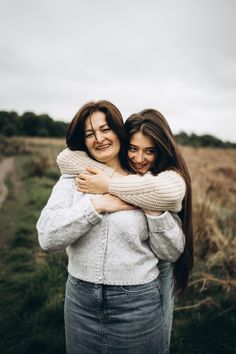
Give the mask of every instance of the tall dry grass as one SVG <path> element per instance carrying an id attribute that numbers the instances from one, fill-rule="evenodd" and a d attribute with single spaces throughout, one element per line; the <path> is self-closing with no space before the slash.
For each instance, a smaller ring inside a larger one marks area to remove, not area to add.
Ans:
<path id="1" fill-rule="evenodd" d="M 193 194 L 193 206 L 195 247 L 197 260 L 201 260 L 206 262 L 207 269 L 221 265 L 224 276 L 230 278 L 236 274 L 236 237 L 235 239 L 236 226 L 236 150 L 206 149 L 197 149 L 186 147 L 181 149 L 189 167 L 192 180 Z M 231 283 L 235 288 L 235 282 L 233 278 Z"/>
<path id="2" fill-rule="evenodd" d="M 2 210 L 0 220 L 4 228 L 2 232 L 4 239 L 10 238 L 1 255 L 0 280 L 1 284 L 0 291 L 2 305 L 0 314 L 5 320 L 5 328 L 0 338 L 0 345 L 4 348 L 3 353 L 12 354 L 16 352 L 24 354 L 39 353 L 64 353 L 63 310 L 64 283 L 66 276 L 66 256 L 58 254 L 45 254 L 39 248 L 35 228 L 35 224 L 41 209 L 44 205 L 59 174 L 56 164 L 56 156 L 65 146 L 63 139 L 33 138 L 9 140 L 10 146 L 4 142 L 4 148 L 8 155 L 16 153 L 16 173 L 20 181 L 21 186 L 15 193 L 11 193 Z M 235 196 L 236 164 L 236 150 L 181 147 L 191 174 L 193 191 L 193 211 L 195 258 L 195 264 L 185 298 L 176 299 L 171 351 L 176 354 L 195 353 L 229 354 L 236 351 L 235 335 L 236 284 L 235 280 L 236 270 L 236 200 Z M 9 191 L 14 191 L 16 180 L 13 175 Z M 9 288 L 13 288 L 13 292 L 9 293 Z M 12 340 L 11 332 L 15 334 Z M 10 338 L 12 343 L 8 345 Z"/>

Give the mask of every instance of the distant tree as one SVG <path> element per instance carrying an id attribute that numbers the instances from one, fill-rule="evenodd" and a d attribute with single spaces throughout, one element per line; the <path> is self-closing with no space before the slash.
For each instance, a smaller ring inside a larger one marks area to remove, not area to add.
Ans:
<path id="1" fill-rule="evenodd" d="M 20 116 L 16 112 L 12 111 L 0 111 L 0 135 L 5 136 L 24 136 L 61 137 L 65 137 L 68 126 L 68 123 L 61 121 L 54 121 L 49 115 L 45 114 L 37 115 L 32 112 L 26 112 Z M 232 148 L 236 148 L 236 143 L 224 142 L 217 138 L 211 135 L 207 134 L 200 136 L 193 134 L 189 135 L 183 131 L 175 135 L 176 140 L 178 144 L 183 145 L 188 145 L 196 147 L 213 147 Z"/>
<path id="2" fill-rule="evenodd" d="M 30 136 L 38 136 L 38 132 L 40 129 L 40 119 L 32 112 L 25 112 L 21 117 L 23 135 Z"/>
<path id="3" fill-rule="evenodd" d="M 221 140 L 211 135 L 203 135 L 202 137 L 201 135 L 201 140 L 202 146 L 207 146 L 218 147 L 222 147 L 224 144 Z"/>
<path id="4" fill-rule="evenodd" d="M 43 114 L 38 116 L 39 122 L 40 120 L 39 127 L 38 136 L 53 136 L 53 132 L 54 128 L 53 127 L 55 123 L 55 121 L 53 121 L 53 119 L 46 114 Z"/>
<path id="5" fill-rule="evenodd" d="M 193 133 L 189 135 L 184 132 L 181 132 L 177 134 L 176 133 L 175 137 L 178 144 L 183 145 L 187 145 L 197 147 L 214 147 L 231 148 L 235 148 L 236 144 L 228 142 L 224 142 L 221 140 L 211 135 L 207 134 L 200 136 Z"/>
<path id="6" fill-rule="evenodd" d="M 63 122 L 59 121 L 55 121 L 53 125 L 53 131 L 52 136 L 57 137 L 61 137 L 66 135 L 66 132 L 68 127 L 68 123 Z"/>
<path id="7" fill-rule="evenodd" d="M 9 112 L 5 111 L 0 111 L 0 134 L 5 136 L 9 136 L 18 135 L 19 133 L 19 128 L 20 124 L 18 115 L 17 113 L 13 111 Z"/>
<path id="8" fill-rule="evenodd" d="M 177 134 L 176 133 L 175 137 L 178 144 L 183 145 L 189 145 L 189 137 L 185 132 L 181 132 Z"/>
<path id="9" fill-rule="evenodd" d="M 44 136 L 61 137 L 65 136 L 68 124 L 64 122 L 56 121 L 55 121 L 50 117 L 46 114 L 41 115 L 37 116 L 34 113 L 30 112 L 25 112 L 21 117 L 23 128 L 25 135 L 34 136 Z"/>

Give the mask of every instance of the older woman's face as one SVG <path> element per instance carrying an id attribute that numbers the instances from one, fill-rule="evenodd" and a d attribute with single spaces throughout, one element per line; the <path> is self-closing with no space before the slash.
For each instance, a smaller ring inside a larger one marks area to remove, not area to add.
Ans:
<path id="1" fill-rule="evenodd" d="M 118 160 L 118 156 L 120 149 L 120 142 L 115 132 L 108 126 L 104 112 L 97 111 L 99 112 L 94 112 L 91 116 L 86 119 L 85 124 L 85 143 L 90 154 L 94 159 L 98 161 L 106 164 L 111 166 Z"/>
<path id="2" fill-rule="evenodd" d="M 149 137 L 145 135 L 140 131 L 138 132 L 133 134 L 130 139 L 128 153 L 129 162 L 132 167 L 140 174 L 144 174 L 152 168 L 155 162 L 157 155 L 155 144 L 152 138 Z"/>

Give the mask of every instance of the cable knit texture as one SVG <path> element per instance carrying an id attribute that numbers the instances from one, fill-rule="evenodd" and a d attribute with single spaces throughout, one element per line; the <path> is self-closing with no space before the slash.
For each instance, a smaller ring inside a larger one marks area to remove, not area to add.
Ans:
<path id="1" fill-rule="evenodd" d="M 109 193 L 116 196 L 125 201 L 148 211 L 163 211 L 167 210 L 172 212 L 177 213 L 182 209 L 182 202 L 185 194 L 186 186 L 183 178 L 176 172 L 172 170 L 160 173 L 156 176 L 154 176 L 149 173 L 143 176 L 137 175 L 132 175 L 121 177 L 112 177 L 109 186 Z M 103 170 L 107 175 L 111 176 L 115 173 L 113 169 L 90 158 L 85 152 L 79 151 L 72 151 L 67 148 L 60 153 L 57 158 L 57 162 L 60 169 L 61 173 L 66 173 L 77 174 L 85 170 L 85 168 L 91 166 Z"/>
<path id="2" fill-rule="evenodd" d="M 68 270 L 71 275 L 82 280 L 100 284 L 121 285 L 127 285 L 147 283 L 157 277 L 159 273 L 158 266 L 158 258 L 163 258 L 172 262 L 176 261 L 184 249 L 184 237 L 178 216 L 174 216 L 170 213 L 166 212 L 160 216 L 147 216 L 140 210 L 133 210 L 110 213 L 98 214 L 94 208 L 89 194 L 84 194 L 76 191 L 74 177 L 69 175 L 63 175 L 54 187 L 47 204 L 44 208 L 37 223 L 37 227 L 40 246 L 47 251 L 61 251 L 66 249 L 69 258 Z"/>

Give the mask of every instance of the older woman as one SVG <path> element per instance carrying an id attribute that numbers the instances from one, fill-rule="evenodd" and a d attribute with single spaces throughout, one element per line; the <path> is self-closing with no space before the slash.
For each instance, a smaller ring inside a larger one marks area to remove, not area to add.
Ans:
<path id="1" fill-rule="evenodd" d="M 47 204 L 43 210 L 37 224 L 40 245 L 45 250 L 66 250 L 69 258 L 65 305 L 66 344 L 68 353 L 101 353 L 106 352 L 130 354 L 137 353 L 166 353 L 168 349 L 159 278 L 158 261 L 158 254 L 172 261 L 177 259 L 184 250 L 184 237 L 180 223 L 168 212 L 158 216 L 151 216 L 111 195 L 92 195 L 76 191 L 74 177 L 70 175 L 63 175 L 55 186 Z M 128 174 L 128 166 L 125 156 L 126 136 L 120 111 L 108 101 L 100 101 L 96 103 L 91 102 L 83 106 L 71 122 L 67 135 L 67 145 L 72 150 L 81 150 L 87 152 L 94 159 L 104 164 L 108 170 L 115 171 L 124 176 Z M 180 198 L 184 198 L 185 184 L 179 175 L 177 180 L 182 193 Z M 159 245 L 160 234 L 162 243 L 160 249 Z"/>

